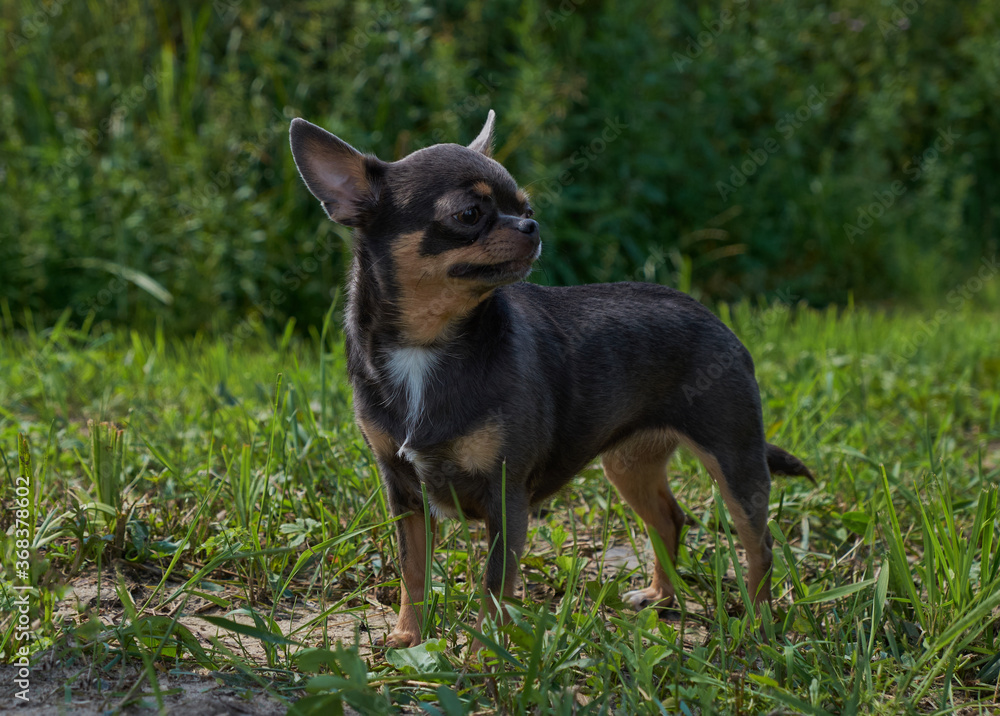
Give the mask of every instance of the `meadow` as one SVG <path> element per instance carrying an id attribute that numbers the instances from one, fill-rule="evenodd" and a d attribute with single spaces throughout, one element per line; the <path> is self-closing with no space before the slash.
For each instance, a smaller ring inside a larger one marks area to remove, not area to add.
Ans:
<path id="1" fill-rule="evenodd" d="M 394 531 L 371 456 L 352 421 L 339 328 L 329 312 L 322 327 L 225 339 L 199 334 L 182 340 L 67 319 L 42 330 L 0 304 L 0 464 L 5 538 L 1 653 L 11 663 L 26 643 L 38 668 L 32 672 L 33 713 L 97 713 L 133 709 L 167 712 L 235 701 L 243 713 L 636 713 L 985 714 L 1000 710 L 1000 508 L 1000 320 L 974 300 L 932 314 L 848 306 L 821 310 L 777 301 L 716 306 L 755 356 L 769 439 L 799 454 L 813 469 L 818 483 L 779 477 L 773 486 L 770 528 L 775 538 L 774 611 L 760 621 L 747 616 L 740 558 L 729 519 L 708 475 L 689 454 L 673 460 L 673 490 L 690 516 L 677 566 L 684 604 L 664 616 L 627 609 L 618 595 L 647 581 L 653 548 L 644 529 L 593 465 L 533 518 L 522 565 L 523 598 L 507 606 L 511 620 L 477 657 L 465 649 L 478 608 L 484 537 L 478 524 L 448 520 L 440 526 L 432 572 L 434 603 L 423 645 L 378 653 L 371 642 L 390 628 L 399 601 Z"/>

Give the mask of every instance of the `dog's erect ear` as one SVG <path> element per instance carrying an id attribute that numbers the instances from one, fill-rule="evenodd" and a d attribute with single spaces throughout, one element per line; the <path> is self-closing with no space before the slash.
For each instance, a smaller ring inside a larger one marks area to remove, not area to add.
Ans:
<path id="1" fill-rule="evenodd" d="M 346 226 L 353 227 L 359 225 L 365 211 L 373 206 L 378 201 L 378 182 L 373 180 L 371 170 L 382 163 L 373 157 L 367 157 L 331 133 L 300 118 L 292 119 L 290 130 L 290 141 L 293 158 L 300 174 L 310 192 L 321 202 L 326 212 L 331 219 Z"/>
<path id="2" fill-rule="evenodd" d="M 476 151 L 488 157 L 492 157 L 494 140 L 495 112 L 491 109 L 488 114 L 486 122 L 476 139 L 469 145 L 469 149 Z"/>

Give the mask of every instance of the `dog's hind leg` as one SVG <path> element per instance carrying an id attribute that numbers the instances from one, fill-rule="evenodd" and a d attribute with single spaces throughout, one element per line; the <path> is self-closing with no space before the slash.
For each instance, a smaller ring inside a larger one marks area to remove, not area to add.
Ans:
<path id="1" fill-rule="evenodd" d="M 750 597 L 755 605 L 771 601 L 772 537 L 767 526 L 771 478 L 767 462 L 764 443 L 756 444 L 752 448 L 734 449 L 728 446 L 714 453 L 684 438 L 684 443 L 697 455 L 717 484 L 736 529 L 741 544 L 746 552 L 748 565 L 747 584 Z"/>
<path id="2" fill-rule="evenodd" d="M 684 513 L 671 492 L 668 481 L 667 464 L 677 444 L 677 439 L 669 433 L 657 432 L 633 436 L 602 455 L 602 465 L 606 476 L 622 497 L 643 520 L 648 529 L 656 533 L 663 543 L 672 563 L 676 563 L 681 530 L 685 520 Z M 652 582 L 649 587 L 626 593 L 623 598 L 637 610 L 649 605 L 670 604 L 675 600 L 675 591 L 662 564 L 657 556 Z"/>

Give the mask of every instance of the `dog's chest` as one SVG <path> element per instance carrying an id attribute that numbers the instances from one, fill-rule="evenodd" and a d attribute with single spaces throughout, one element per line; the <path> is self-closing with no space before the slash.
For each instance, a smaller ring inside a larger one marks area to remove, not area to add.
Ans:
<path id="1" fill-rule="evenodd" d="M 385 364 L 389 384 L 389 393 L 397 399 L 392 402 L 401 402 L 404 407 L 403 419 L 407 427 L 407 433 L 412 432 L 419 423 L 423 415 L 426 395 L 439 359 L 439 354 L 432 349 L 420 347 L 398 347 L 387 351 Z"/>
<path id="2" fill-rule="evenodd" d="M 445 356 L 431 349 L 415 347 L 393 348 L 384 354 L 383 395 L 390 412 L 402 423 L 403 430 L 392 437 L 384 434 L 384 441 L 376 438 L 376 450 L 391 453 L 409 463 L 426 492 L 432 511 L 438 516 L 455 515 L 456 499 L 466 515 L 477 517 L 484 514 L 481 494 L 505 457 L 504 446 L 507 427 L 501 413 L 493 412 L 469 418 L 457 410 L 442 410 L 440 396 L 434 392 L 444 389 L 442 381 L 448 380 Z M 445 433 L 428 445 L 426 438 L 432 433 Z M 371 440 L 375 432 L 369 424 L 366 432 Z M 419 489 L 419 485 L 410 485 L 408 489 Z"/>

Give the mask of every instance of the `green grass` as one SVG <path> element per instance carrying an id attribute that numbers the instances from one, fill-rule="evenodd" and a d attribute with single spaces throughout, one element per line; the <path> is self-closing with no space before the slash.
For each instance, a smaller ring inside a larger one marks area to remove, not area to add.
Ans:
<path id="1" fill-rule="evenodd" d="M 232 345 L 204 336 L 178 341 L 91 325 L 14 333 L 6 306 L 0 336 L 0 441 L 5 615 L 13 613 L 16 585 L 31 584 L 32 652 L 113 677 L 129 666 L 137 676 L 107 690 L 107 710 L 142 702 L 163 709 L 171 694 L 159 684 L 165 673 L 198 671 L 295 704 L 296 713 L 331 713 L 336 701 L 373 714 L 419 704 L 429 713 L 921 713 L 995 713 L 1000 707 L 1000 562 L 997 487 L 1000 476 L 1000 316 L 966 306 L 938 317 L 864 309 L 790 310 L 781 303 L 720 310 L 755 355 L 769 438 L 805 459 L 820 483 L 781 478 L 773 489 L 771 529 L 775 537 L 774 614 L 760 625 L 745 616 L 746 595 L 729 522 L 705 471 L 687 454 L 672 465 L 674 491 L 693 517 L 677 565 L 686 607 L 664 620 L 623 608 L 618 594 L 647 581 L 648 559 L 633 571 L 616 558 L 637 546 L 650 555 L 646 533 L 593 467 L 533 519 L 522 567 L 527 599 L 508 607 L 512 620 L 483 660 L 469 659 L 464 646 L 477 613 L 484 546 L 479 526 L 450 521 L 441 525 L 432 573 L 435 604 L 425 644 L 374 656 L 369 643 L 386 628 L 371 603 L 398 599 L 394 533 L 371 457 L 353 424 L 340 333 L 330 326 L 306 334 L 254 335 Z M 20 647 L 16 619 L 0 620 L 0 653 L 10 660 Z M 96 579 L 98 598 L 66 607 L 65 587 Z M 12 571 L 18 560 L 31 563 L 26 583 Z"/>

